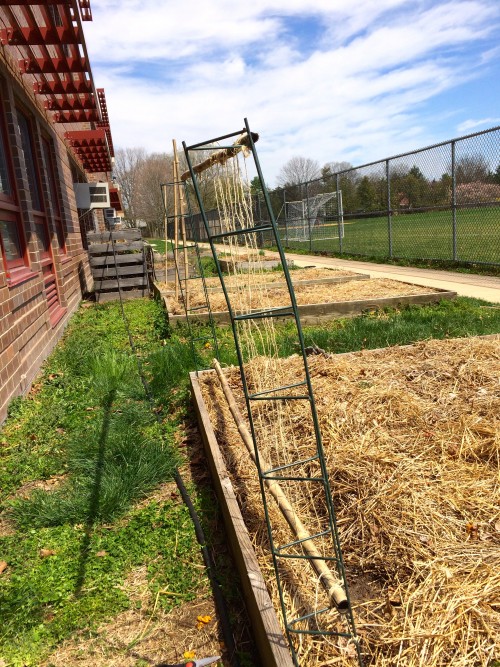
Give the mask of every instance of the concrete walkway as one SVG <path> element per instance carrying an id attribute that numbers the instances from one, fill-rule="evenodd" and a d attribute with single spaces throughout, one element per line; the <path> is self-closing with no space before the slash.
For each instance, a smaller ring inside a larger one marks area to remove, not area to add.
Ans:
<path id="1" fill-rule="evenodd" d="M 287 257 L 294 261 L 295 265 L 300 267 L 311 266 L 348 269 L 358 273 L 368 274 L 373 278 L 388 278 L 426 286 L 456 291 L 458 295 L 483 299 L 495 303 L 500 303 L 500 277 L 489 276 L 449 271 L 397 266 L 386 264 L 347 260 L 318 256 L 287 253 Z M 266 253 L 266 255 L 277 255 L 277 253 Z"/>

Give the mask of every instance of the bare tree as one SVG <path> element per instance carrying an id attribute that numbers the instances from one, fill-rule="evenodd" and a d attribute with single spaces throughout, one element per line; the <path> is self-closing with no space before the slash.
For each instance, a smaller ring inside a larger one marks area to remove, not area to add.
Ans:
<path id="1" fill-rule="evenodd" d="M 315 160 L 299 156 L 294 156 L 283 165 L 277 177 L 277 185 L 280 187 L 287 187 L 310 181 L 318 178 L 322 175 L 319 163 Z"/>
<path id="2" fill-rule="evenodd" d="M 147 223 L 147 234 L 155 238 L 162 237 L 164 233 L 164 205 L 161 184 L 172 183 L 172 168 L 173 156 L 166 153 L 155 153 L 146 157 L 142 163 L 139 171 L 137 183 L 138 189 L 135 200 L 136 215 Z"/>
<path id="3" fill-rule="evenodd" d="M 139 179 L 140 171 L 146 157 L 146 152 L 144 148 L 140 147 L 120 149 L 115 152 L 114 174 L 121 190 L 125 215 L 125 219 L 130 226 L 136 226 L 138 216 L 136 210 L 139 191 Z"/>
<path id="4" fill-rule="evenodd" d="M 325 163 L 321 171 L 323 178 L 327 178 L 337 173 L 347 171 L 353 169 L 352 164 L 346 161 L 332 161 Z"/>
<path id="5" fill-rule="evenodd" d="M 455 166 L 456 182 L 458 183 L 487 182 L 489 174 L 489 167 L 486 159 L 482 154 L 474 154 L 464 155 L 457 158 Z"/>

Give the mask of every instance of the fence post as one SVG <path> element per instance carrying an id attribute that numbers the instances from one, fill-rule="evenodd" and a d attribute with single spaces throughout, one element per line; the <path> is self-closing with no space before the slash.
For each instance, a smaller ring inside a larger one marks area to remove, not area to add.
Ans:
<path id="1" fill-rule="evenodd" d="M 392 259 L 393 255 L 393 249 L 392 226 L 392 219 L 391 200 L 390 177 L 390 162 L 388 158 L 386 161 L 386 171 L 387 193 L 387 206 L 388 228 L 388 244 L 389 258 Z"/>
<path id="2" fill-rule="evenodd" d="M 283 191 L 283 208 L 284 212 L 285 228 L 285 247 L 289 247 L 288 242 L 288 213 L 286 207 L 286 189 L 284 186 Z"/>
<path id="3" fill-rule="evenodd" d="M 338 220 L 339 240 L 339 250 L 340 254 L 343 254 L 343 241 L 344 229 L 343 220 L 342 201 L 339 188 L 339 175 L 337 172 L 336 177 L 336 183 L 337 205 L 337 216 Z"/>
<path id="4" fill-rule="evenodd" d="M 452 237 L 453 257 L 453 261 L 457 261 L 458 257 L 457 248 L 457 230 L 456 207 L 456 153 L 455 155 L 456 141 L 451 141 L 451 160 L 452 182 Z"/>
<path id="5" fill-rule="evenodd" d="M 312 252 L 312 244 L 311 223 L 309 205 L 309 189 L 308 187 L 309 183 L 307 182 L 305 183 L 306 203 L 306 211 L 308 227 L 309 241 L 309 250 L 311 254 Z"/>

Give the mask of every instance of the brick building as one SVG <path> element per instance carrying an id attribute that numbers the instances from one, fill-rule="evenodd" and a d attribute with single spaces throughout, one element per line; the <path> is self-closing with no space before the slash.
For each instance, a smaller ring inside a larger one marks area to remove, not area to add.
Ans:
<path id="1" fill-rule="evenodd" d="M 110 186 L 112 208 L 120 209 L 119 193 L 110 181 L 113 151 L 104 91 L 95 87 L 83 36 L 82 21 L 92 20 L 89 0 L 46 0 L 41 4 L 0 0 L 0 423 L 5 417 L 10 398 L 26 391 L 43 362 L 60 337 L 69 318 L 78 306 L 84 292 L 92 288 L 84 231 L 103 226 L 104 216 L 89 206 L 78 209 L 74 183 L 98 182 Z"/>

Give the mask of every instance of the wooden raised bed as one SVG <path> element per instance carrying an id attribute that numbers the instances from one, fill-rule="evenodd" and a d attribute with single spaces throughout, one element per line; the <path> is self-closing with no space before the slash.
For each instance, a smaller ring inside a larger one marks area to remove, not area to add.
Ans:
<path id="1" fill-rule="evenodd" d="M 403 653 L 406 667 L 420 666 L 423 653 L 431 667 L 455 664 L 477 667 L 495 664 L 500 637 L 500 573 L 498 487 L 498 410 L 499 335 L 466 339 L 425 341 L 415 345 L 311 358 L 311 370 L 337 512 L 355 615 L 368 665 L 391 667 Z M 227 447 L 243 449 L 235 425 L 228 422 L 227 412 L 216 392 L 203 386 L 215 373 L 190 374 L 193 394 L 209 462 L 226 522 L 237 516 L 236 526 L 228 527 L 232 549 L 245 555 L 236 558 L 243 579 L 247 557 L 254 562 L 242 535 L 247 536 L 238 507 L 224 506 L 227 488 L 244 500 L 246 522 L 259 532 L 263 518 L 257 515 L 258 481 L 243 457 L 239 465 L 241 476 L 223 466 Z M 249 603 L 255 628 L 260 626 L 260 650 L 267 656 L 277 641 L 273 628 L 262 631 L 266 621 L 258 618 L 260 584 Z M 331 645 L 306 664 L 352 664 L 348 659 L 336 657 Z M 255 556 L 263 566 L 268 548 L 255 537 Z M 240 396 L 238 368 L 227 371 L 233 388 Z M 292 371 L 301 361 L 293 357 L 282 362 Z M 275 586 L 269 573 L 268 588 Z M 215 432 L 222 435 L 220 446 Z M 271 596 L 277 602 L 275 589 Z"/>
<path id="2" fill-rule="evenodd" d="M 349 285 L 348 295 L 338 299 L 335 298 L 335 285 L 332 285 L 330 301 L 314 302 L 315 292 L 314 285 L 294 284 L 301 321 L 306 324 L 317 324 L 334 318 L 359 315 L 365 312 L 391 307 L 397 307 L 414 304 L 425 304 L 434 303 L 444 299 L 452 299 L 456 297 L 456 292 L 425 287 L 393 280 L 375 279 L 358 283 L 354 286 Z M 186 319 L 181 304 L 175 304 L 175 312 L 169 296 L 163 295 L 171 324 L 180 323 Z M 288 303 L 288 295 L 283 288 L 272 285 L 269 289 L 269 308 Z M 228 324 L 230 320 L 228 311 L 214 307 L 211 294 L 212 314 L 214 321 L 223 324 Z M 189 316 L 201 322 L 208 321 L 210 315 L 204 311 L 196 311 Z M 190 302 L 191 306 L 197 305 L 195 298 L 191 297 Z M 337 292 L 341 289 L 347 290 L 347 286 L 340 284 Z M 217 306 L 221 299 L 217 293 Z M 329 285 L 319 285 L 318 290 Z M 276 303 L 271 302 L 274 293 Z M 358 299 L 356 292 L 361 293 Z M 262 305 L 255 309 L 260 310 Z"/>

